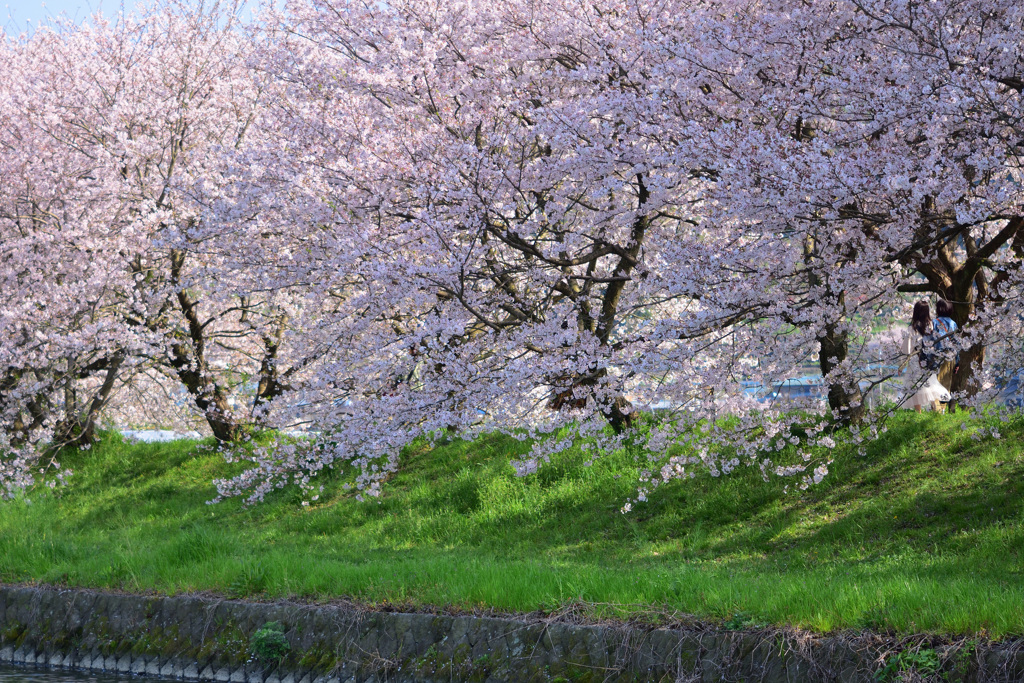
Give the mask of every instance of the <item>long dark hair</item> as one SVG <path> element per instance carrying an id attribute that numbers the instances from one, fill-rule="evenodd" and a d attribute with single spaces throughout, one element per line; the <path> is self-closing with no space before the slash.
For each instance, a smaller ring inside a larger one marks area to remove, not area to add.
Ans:
<path id="1" fill-rule="evenodd" d="M 951 303 L 943 298 L 939 298 L 936 303 L 936 317 L 943 317 L 952 318 L 954 310 Z"/>
<path id="2" fill-rule="evenodd" d="M 929 333 L 931 329 L 931 319 L 929 303 L 925 300 L 921 300 L 915 304 L 912 317 L 911 327 L 923 336 Z"/>

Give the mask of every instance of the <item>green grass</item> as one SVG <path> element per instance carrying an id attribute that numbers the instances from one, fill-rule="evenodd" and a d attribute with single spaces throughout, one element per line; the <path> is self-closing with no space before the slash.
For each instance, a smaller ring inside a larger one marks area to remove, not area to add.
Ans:
<path id="1" fill-rule="evenodd" d="M 659 487 L 629 515 L 618 510 L 635 492 L 637 467 L 629 453 L 612 453 L 588 467 L 582 452 L 568 451 L 531 478 L 516 478 L 508 461 L 528 446 L 506 436 L 409 449 L 381 499 L 359 503 L 334 474 L 319 499 L 304 508 L 308 495 L 295 488 L 278 492 L 263 504 L 246 509 L 237 501 L 206 505 L 216 494 L 210 480 L 238 470 L 194 443 L 127 445 L 111 434 L 94 450 L 64 456 L 75 472 L 67 486 L 52 491 L 42 486 L 18 500 L 0 503 L 0 582 L 41 582 L 167 592 L 210 590 L 233 596 L 290 596 L 317 599 L 345 596 L 373 604 L 509 611 L 553 610 L 577 602 L 620 616 L 680 612 L 733 625 L 786 624 L 821 631 L 849 628 L 998 637 L 1024 634 L 1024 420 L 1000 425 L 1004 438 L 975 440 L 957 416 L 901 413 L 863 457 L 854 450 L 837 450 L 832 476 L 808 492 L 783 492 L 784 481 L 765 483 L 747 467 L 719 479 L 705 475 Z"/>

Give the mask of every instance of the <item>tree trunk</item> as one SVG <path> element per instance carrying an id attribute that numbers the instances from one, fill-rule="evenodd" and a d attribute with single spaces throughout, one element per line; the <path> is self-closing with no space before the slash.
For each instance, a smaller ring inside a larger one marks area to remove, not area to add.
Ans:
<path id="1" fill-rule="evenodd" d="M 820 346 L 819 355 L 819 369 L 824 380 L 837 367 L 845 361 L 848 355 L 848 334 L 845 328 L 840 329 L 843 319 L 841 315 L 838 320 L 826 324 L 823 334 L 817 337 Z M 863 395 L 856 384 L 850 387 L 837 383 L 829 384 L 828 404 L 834 415 L 836 423 L 842 425 L 860 422 L 864 415 Z M 823 288 L 829 297 L 835 299 L 835 306 L 841 309 L 845 309 L 845 293 L 841 291 L 835 293 L 828 279 L 820 274 L 821 260 L 816 248 L 816 239 L 809 234 L 804 241 L 804 261 L 807 267 L 808 283 L 811 289 Z"/>
<path id="2" fill-rule="evenodd" d="M 983 366 L 985 358 L 985 346 L 981 344 L 974 344 L 960 352 L 959 370 L 953 374 L 950 390 L 954 394 L 961 392 L 968 397 L 975 396 L 981 389 L 977 376 Z M 954 399 L 950 404 L 950 412 L 955 411 L 958 402 Z"/>
<path id="3" fill-rule="evenodd" d="M 623 278 L 629 277 L 637 262 L 649 224 L 649 219 L 644 213 L 650 195 L 642 172 L 636 175 L 637 187 L 637 216 L 633 222 L 629 242 L 625 251 L 618 261 L 615 272 Z M 601 311 L 596 327 L 596 334 L 602 347 L 609 347 L 611 336 L 616 326 L 620 296 L 627 282 L 623 279 L 608 283 L 603 296 Z M 636 419 L 630 403 L 623 395 L 617 395 L 601 409 L 609 423 L 617 434 L 631 427 Z M 600 377 L 607 376 L 607 371 L 602 369 Z"/>
<path id="4" fill-rule="evenodd" d="M 864 413 L 863 395 L 858 386 L 849 387 L 839 383 L 829 385 L 828 402 L 830 408 L 840 424 L 858 423 L 863 419 Z M 848 357 L 848 339 L 845 331 L 837 332 L 835 326 L 830 325 L 825 328 L 825 334 L 817 338 L 820 344 L 819 359 L 819 368 L 824 378 Z"/>
<path id="5" fill-rule="evenodd" d="M 635 414 L 632 405 L 629 400 L 619 394 L 609 405 L 604 407 L 603 411 L 609 424 L 617 435 L 633 426 L 635 419 Z"/>
<path id="6" fill-rule="evenodd" d="M 987 298 L 987 283 L 983 273 L 979 272 L 972 275 L 961 268 L 952 273 L 952 284 L 947 291 L 942 293 L 953 305 L 954 312 L 953 316 L 959 332 L 970 327 L 977 303 L 978 293 Z M 959 368 L 952 376 L 948 389 L 955 395 L 961 391 L 965 397 L 973 397 L 981 388 L 977 378 L 985 359 L 985 345 L 977 343 L 959 352 Z M 949 412 L 956 412 L 958 403 L 955 397 L 948 407 Z M 976 282 L 982 291 L 977 293 L 975 289 Z"/>
<path id="7" fill-rule="evenodd" d="M 232 418 L 230 408 L 224 395 L 218 394 L 213 401 L 209 401 L 204 409 L 204 415 L 217 441 L 232 442 L 239 440 L 243 432 L 242 426 Z"/>
<path id="8" fill-rule="evenodd" d="M 265 407 L 274 399 L 282 394 L 289 388 L 283 380 L 278 367 L 278 355 L 287 320 L 283 313 L 278 319 L 278 323 L 271 334 L 262 335 L 261 340 L 263 344 L 264 351 L 259 373 L 259 379 L 253 401 L 251 415 L 254 422 L 261 425 L 266 424 Z"/>
<path id="9" fill-rule="evenodd" d="M 199 319 L 199 302 L 185 288 L 176 291 L 176 299 L 181 312 L 188 325 L 187 336 L 170 346 L 170 364 L 183 384 L 193 397 L 196 405 L 202 412 L 215 437 L 221 442 L 232 442 L 238 440 L 244 431 L 234 418 L 224 390 L 212 377 L 206 357 L 206 327 Z M 171 255 L 171 281 L 178 285 L 185 260 L 184 252 L 174 250 Z"/>
<path id="10" fill-rule="evenodd" d="M 65 419 L 58 427 L 53 444 L 58 448 L 87 446 L 95 442 L 96 424 L 102 410 L 109 400 L 121 366 L 125 358 L 124 353 L 117 353 L 113 356 L 103 360 L 101 367 L 105 366 L 106 372 L 103 383 L 83 410 L 79 411 L 77 407 L 71 412 L 65 412 Z M 73 381 L 69 373 L 68 383 Z"/>

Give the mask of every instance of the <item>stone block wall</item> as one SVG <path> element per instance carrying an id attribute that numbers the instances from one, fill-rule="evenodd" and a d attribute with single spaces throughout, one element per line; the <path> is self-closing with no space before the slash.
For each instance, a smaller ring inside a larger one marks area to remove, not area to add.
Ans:
<path id="1" fill-rule="evenodd" d="M 371 611 L 350 605 L 312 605 L 286 602 L 260 603 L 191 596 L 164 597 L 115 594 L 90 590 L 0 586 L 0 662 L 154 675 L 185 680 L 225 683 L 355 683 L 469 681 L 479 682 L 514 681 L 546 683 L 617 681 L 873 681 L 883 653 L 895 645 L 877 636 L 815 637 L 781 631 L 737 632 L 695 628 L 660 628 L 624 624 L 591 625 L 536 618 L 499 618 Z M 951 645 L 942 651 L 944 680 L 1024 681 L 1024 656 L 1019 645 L 972 645 L 969 651 Z M 254 655 L 253 635 L 270 622 L 279 622 L 288 644 L 288 655 L 274 662 Z"/>

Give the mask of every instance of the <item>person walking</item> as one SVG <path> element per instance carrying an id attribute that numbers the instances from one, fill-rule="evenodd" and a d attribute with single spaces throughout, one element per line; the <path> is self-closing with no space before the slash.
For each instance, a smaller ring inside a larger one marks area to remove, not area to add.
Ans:
<path id="1" fill-rule="evenodd" d="M 915 355 L 922 368 L 932 371 L 924 385 L 904 403 L 904 407 L 911 408 L 918 412 L 928 408 L 942 413 L 942 404 L 949 401 L 951 397 L 950 393 L 940 382 L 933 368 L 929 367 L 927 347 L 931 342 L 934 332 L 929 303 L 923 299 L 915 304 L 908 332 L 904 339 L 902 351 L 907 358 L 903 363 L 908 364 Z M 908 373 L 906 378 L 908 386 L 914 381 L 913 373 Z"/>
<path id="2" fill-rule="evenodd" d="M 936 353 L 942 352 L 945 338 L 957 331 L 958 327 L 953 318 L 953 305 L 948 301 L 940 297 L 936 303 L 936 317 L 933 323 L 933 339 Z M 951 391 L 953 376 L 956 371 L 957 363 L 952 360 L 940 360 L 937 374 L 938 380 L 947 391 Z M 947 346 L 952 342 L 946 342 Z"/>

